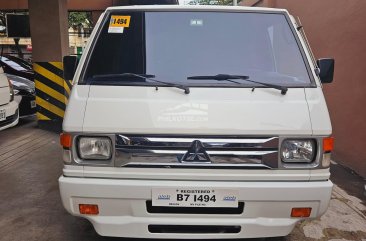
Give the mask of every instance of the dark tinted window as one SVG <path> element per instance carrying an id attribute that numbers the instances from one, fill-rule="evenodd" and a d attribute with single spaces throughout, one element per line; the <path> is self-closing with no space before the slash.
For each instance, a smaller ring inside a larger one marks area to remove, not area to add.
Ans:
<path id="1" fill-rule="evenodd" d="M 88 78 L 94 75 L 120 73 L 128 72 L 135 73 L 143 73 L 145 68 L 144 63 L 145 42 L 143 18 L 143 12 L 132 12 L 134 13 L 122 14 L 118 15 L 127 15 L 131 17 L 130 26 L 124 29 L 122 33 L 108 33 L 109 21 L 104 26 L 92 54 L 88 68 L 87 74 Z"/>
<path id="2" fill-rule="evenodd" d="M 255 13 L 192 12 L 114 12 L 110 15 L 130 18 L 129 26 L 123 28 L 123 32 L 111 33 L 109 28 L 111 16 L 109 16 L 91 55 L 90 62 L 85 75 L 85 79 L 89 80 L 98 75 L 125 73 L 154 74 L 158 80 L 181 83 L 193 86 L 203 86 L 215 84 L 233 85 L 224 81 L 218 82 L 214 80 L 187 80 L 187 76 L 198 75 L 213 75 L 220 74 L 249 75 L 252 80 L 289 86 L 309 86 L 311 82 L 299 48 L 284 14 Z M 136 78 L 118 79 L 123 84 L 152 84 L 147 80 Z M 249 86 L 254 84 L 245 81 L 241 81 Z"/>

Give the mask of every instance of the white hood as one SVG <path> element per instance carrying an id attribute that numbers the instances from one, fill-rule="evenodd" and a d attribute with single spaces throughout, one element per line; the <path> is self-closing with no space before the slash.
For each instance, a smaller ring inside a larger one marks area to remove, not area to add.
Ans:
<path id="1" fill-rule="evenodd" d="M 153 87 L 101 86 L 80 86 L 76 85 L 65 118 L 64 131 L 81 131 L 95 133 L 124 133 L 147 134 L 177 134 L 200 135 L 312 135 L 312 129 L 308 106 L 303 88 L 289 89 L 286 95 L 281 95 L 280 91 L 273 89 L 258 88 L 253 91 L 247 88 L 191 88 L 191 94 L 184 94 L 182 90 L 174 88 L 160 87 L 158 91 Z M 81 108 L 86 108 L 84 117 Z"/>

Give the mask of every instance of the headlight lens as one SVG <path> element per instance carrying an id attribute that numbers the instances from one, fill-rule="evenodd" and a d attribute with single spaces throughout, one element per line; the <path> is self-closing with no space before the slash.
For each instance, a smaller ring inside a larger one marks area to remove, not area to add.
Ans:
<path id="1" fill-rule="evenodd" d="M 106 137 L 81 137 L 80 139 L 79 137 L 78 147 L 80 158 L 86 160 L 107 160 L 111 158 L 112 154 L 112 143 L 110 139 Z"/>
<path id="2" fill-rule="evenodd" d="M 10 101 L 11 103 L 14 99 L 14 97 L 15 95 L 13 86 L 9 79 L 8 80 L 10 92 Z"/>
<path id="3" fill-rule="evenodd" d="M 294 163 L 309 163 L 313 161 L 315 157 L 316 151 L 316 142 L 313 140 L 285 140 L 282 142 L 281 151 L 281 158 L 283 162 Z"/>

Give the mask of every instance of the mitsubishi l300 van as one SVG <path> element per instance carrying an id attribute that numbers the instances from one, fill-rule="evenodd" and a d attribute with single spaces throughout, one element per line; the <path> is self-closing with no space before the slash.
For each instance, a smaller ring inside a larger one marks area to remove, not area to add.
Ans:
<path id="1" fill-rule="evenodd" d="M 18 124 L 19 118 L 18 103 L 14 100 L 15 98 L 14 90 L 12 85 L 3 71 L 3 70 L 0 66 L 0 131 L 14 126 Z"/>
<path id="2" fill-rule="evenodd" d="M 125 237 L 167 239 L 222 239 L 285 236 L 290 233 L 298 221 L 319 217 L 327 210 L 332 190 L 329 168 L 333 143 L 331 124 L 321 85 L 333 80 L 334 59 L 321 59 L 315 62 L 302 28 L 286 10 L 242 7 L 182 6 L 156 6 L 132 6 L 108 8 L 98 22 L 78 65 L 75 56 L 64 57 L 65 80 L 73 78 L 74 84 L 64 120 L 62 139 L 64 168 L 59 183 L 63 205 L 70 214 L 88 219 L 99 235 Z"/>

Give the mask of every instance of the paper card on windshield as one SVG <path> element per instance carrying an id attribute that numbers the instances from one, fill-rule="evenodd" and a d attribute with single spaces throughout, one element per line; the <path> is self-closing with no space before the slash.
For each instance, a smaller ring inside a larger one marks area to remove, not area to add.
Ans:
<path id="1" fill-rule="evenodd" d="M 108 33 L 122 33 L 124 32 L 124 28 L 128 28 L 130 24 L 130 22 L 131 16 L 124 16 L 116 15 L 112 15 L 110 21 L 109 27 L 108 29 Z"/>

